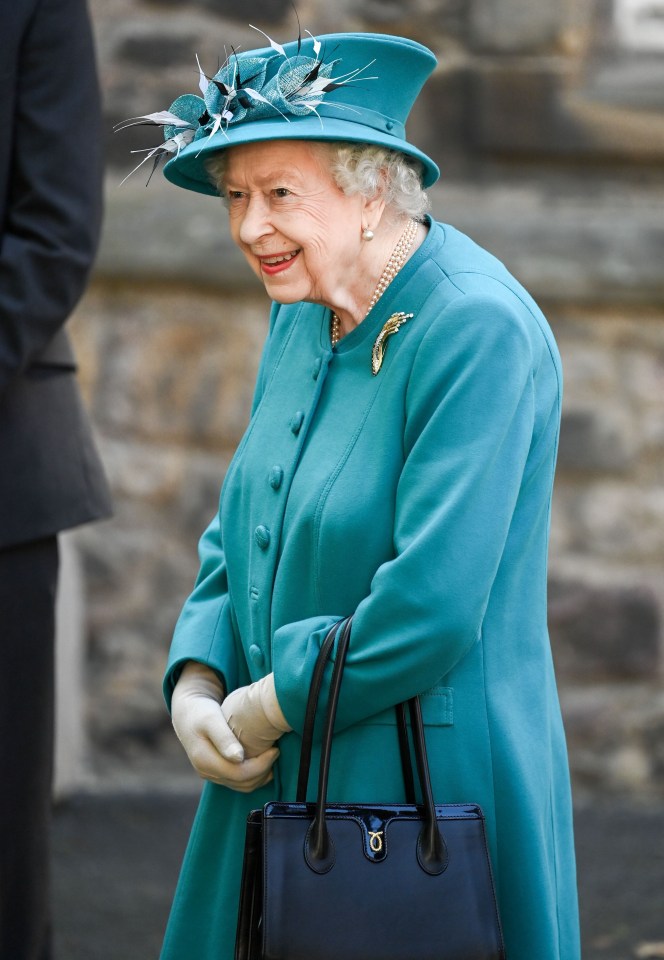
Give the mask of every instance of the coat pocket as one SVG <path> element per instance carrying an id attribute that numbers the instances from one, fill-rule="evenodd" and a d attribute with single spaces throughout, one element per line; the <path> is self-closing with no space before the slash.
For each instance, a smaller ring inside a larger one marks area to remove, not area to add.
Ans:
<path id="1" fill-rule="evenodd" d="M 453 701 L 453 688 L 448 686 L 436 685 L 420 695 L 420 699 L 424 724 L 428 726 L 452 726 L 454 722 Z M 388 725 L 396 725 L 395 709 L 391 708 L 365 720 L 365 724 Z"/>

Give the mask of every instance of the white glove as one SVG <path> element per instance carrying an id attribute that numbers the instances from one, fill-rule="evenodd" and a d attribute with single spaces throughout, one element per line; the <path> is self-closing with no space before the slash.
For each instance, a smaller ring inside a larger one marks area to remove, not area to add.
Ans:
<path id="1" fill-rule="evenodd" d="M 273 776 L 271 767 L 279 754 L 277 748 L 268 749 L 246 760 L 242 745 L 230 729 L 220 707 L 224 694 L 223 685 L 215 673 L 205 665 L 195 661 L 187 661 L 173 691 L 171 714 L 174 729 L 192 764 L 201 777 L 243 793 L 248 793 L 270 781 Z"/>
<path id="2" fill-rule="evenodd" d="M 291 729 L 282 712 L 276 696 L 274 674 L 270 673 L 259 681 L 237 689 L 228 695 L 222 703 L 221 710 L 231 730 L 244 749 L 245 757 L 257 757 L 272 746 L 276 740 Z"/>

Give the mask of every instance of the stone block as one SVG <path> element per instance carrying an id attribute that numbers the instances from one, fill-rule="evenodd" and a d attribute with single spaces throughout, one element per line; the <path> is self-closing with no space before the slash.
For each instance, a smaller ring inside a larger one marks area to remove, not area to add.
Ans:
<path id="1" fill-rule="evenodd" d="M 598 409 L 582 408 L 563 410 L 558 460 L 559 469 L 574 471 L 621 473 L 627 470 L 634 464 L 636 452 L 635 434 L 631 422 L 624 411 L 608 411 L 602 407 Z"/>
<path id="2" fill-rule="evenodd" d="M 563 0 L 479 0 L 470 0 L 469 42 L 473 49 L 499 53 L 522 52 L 537 52 L 552 47 L 557 41 L 565 26 L 565 12 Z"/>
<path id="3" fill-rule="evenodd" d="M 540 57 L 517 61 L 497 61 L 485 63 L 478 68 L 474 78 L 472 115 L 474 143 L 480 152 L 515 158 L 522 156 L 584 159 L 589 162 L 600 158 L 648 160 L 658 162 L 664 154 L 664 112 L 629 110 L 620 105 L 597 99 L 595 92 L 584 84 L 575 62 L 561 57 Z"/>
<path id="4" fill-rule="evenodd" d="M 569 65 L 561 59 L 541 59 L 536 61 L 487 63 L 478 69 L 473 78 L 473 98 L 471 112 L 473 142 L 479 151 L 504 154 L 557 155 L 570 155 L 584 151 L 589 147 L 587 133 L 565 112 L 563 100 L 568 82 Z"/>
<path id="5" fill-rule="evenodd" d="M 571 685 L 562 683 L 560 693 L 561 705 L 568 742 L 577 749 L 588 748 L 594 746 L 602 751 L 607 750 L 624 738 L 625 713 L 621 699 L 622 687 L 616 692 L 615 687 L 596 683 L 590 686 Z M 621 701 L 621 709 L 616 709 L 617 700 Z"/>
<path id="6" fill-rule="evenodd" d="M 164 448 L 143 443 L 138 444 L 105 437 L 101 448 L 106 471 L 115 497 L 146 501 L 156 505 L 172 505 L 182 486 L 185 466 L 186 452 L 181 448 Z"/>
<path id="7" fill-rule="evenodd" d="M 90 662 L 88 692 L 88 716 L 93 740 L 108 744 L 117 735 L 131 729 L 158 729 L 164 720 L 164 708 L 161 686 L 168 651 L 169 635 L 163 636 L 158 644 L 146 645 L 144 631 L 148 625 L 144 623 L 130 624 L 120 622 L 95 632 L 94 655 Z"/>
<path id="8" fill-rule="evenodd" d="M 397 0 L 355 0 L 352 11 L 365 22 L 364 30 L 401 34 L 431 47 L 436 36 L 458 40 L 464 39 L 467 31 L 468 6 L 465 0 Z"/>
<path id="9" fill-rule="evenodd" d="M 262 24 L 279 23 L 292 12 L 292 5 L 289 0 L 252 0 L 250 15 L 252 22 Z M 184 7 L 199 8 L 221 17 L 236 18 L 242 13 L 235 0 L 160 0 L 161 3 L 167 6 L 175 6 L 179 10 Z"/>
<path id="10" fill-rule="evenodd" d="M 159 509 L 117 498 L 116 516 L 101 533 L 98 529 L 87 531 L 83 552 L 88 573 L 89 596 L 87 685 L 88 691 L 88 716 L 93 739 L 98 742 L 110 742 L 122 730 L 157 728 L 163 717 L 161 682 L 173 629 L 183 602 L 191 589 L 197 568 L 196 537 L 184 537 L 173 508 Z"/>
<path id="11" fill-rule="evenodd" d="M 267 327 L 269 301 L 238 300 L 230 294 L 224 297 L 184 290 L 174 294 L 166 290 L 150 290 L 148 294 L 130 288 L 123 291 L 106 291 L 87 299 L 87 309 L 96 311 L 94 322 L 100 331 L 98 347 L 101 358 L 91 406 L 100 431 L 123 433 L 127 439 L 214 449 L 220 451 L 237 443 L 246 426 L 253 392 L 254 377 Z"/>
<path id="12" fill-rule="evenodd" d="M 620 392 L 616 353 L 610 345 L 604 345 L 596 334 L 597 321 L 601 322 L 601 313 L 596 317 L 570 319 L 558 311 L 554 311 L 547 317 L 554 328 L 563 363 L 565 394 L 570 396 L 575 406 L 582 402 L 593 402 L 596 406 L 607 396 L 617 398 Z"/>
<path id="13" fill-rule="evenodd" d="M 251 23 L 279 23 L 292 12 L 292 5 L 289 0 L 252 0 L 251 9 Z M 240 12 L 236 0 L 185 0 L 191 7 L 199 7 L 221 17 L 231 17 L 237 19 Z M 178 7 L 184 5 L 180 3 Z"/>
<path id="14" fill-rule="evenodd" d="M 172 67 L 192 64 L 192 53 L 196 48 L 196 34 L 183 34 L 181 29 L 174 31 L 156 27 L 152 24 L 146 24 L 140 29 L 134 27 L 133 31 L 119 38 L 115 54 L 117 60 L 135 66 L 141 70 L 152 68 L 164 71 Z"/>
<path id="15" fill-rule="evenodd" d="M 664 412 L 659 407 L 644 411 L 640 418 L 640 426 L 643 439 L 644 449 L 652 454 L 660 484 L 664 485 Z"/>
<path id="16" fill-rule="evenodd" d="M 662 706 L 659 715 L 653 718 L 644 732 L 644 741 L 653 766 L 653 774 L 658 780 L 660 785 L 664 786 L 664 703 Z"/>
<path id="17" fill-rule="evenodd" d="M 660 111 L 664 110 L 664 64 L 661 55 L 650 53 L 639 53 L 620 51 L 603 57 L 597 62 L 590 65 L 585 88 L 587 95 L 594 100 L 629 109 Z"/>
<path id="18" fill-rule="evenodd" d="M 231 240 L 226 224 L 227 216 L 220 200 L 177 188 L 163 179 L 161 172 L 152 179 L 149 189 L 145 188 L 146 175 L 136 174 L 120 187 L 117 174 L 107 179 L 106 200 L 106 214 L 96 275 L 104 277 L 121 277 L 125 283 L 134 279 L 163 281 L 220 286 L 227 289 L 262 290 L 262 285 L 247 265 L 243 256 Z M 125 157 L 123 172 L 128 173 L 130 169 Z"/>
<path id="19" fill-rule="evenodd" d="M 142 621 L 154 616 L 158 607 L 157 598 L 152 594 L 151 573 L 157 557 L 169 551 L 169 538 L 165 532 L 171 529 L 171 511 L 155 509 L 146 503 L 134 503 L 125 498 L 115 498 L 115 517 L 105 523 L 83 528 L 76 534 L 84 568 L 89 600 L 88 625 L 90 632 L 90 655 L 96 660 L 98 651 L 97 638 L 110 626 Z M 149 644 L 152 633 L 149 629 L 142 639 Z"/>
<path id="20" fill-rule="evenodd" d="M 641 746 L 634 744 L 625 744 L 611 755 L 607 764 L 608 786 L 617 792 L 627 792 L 636 793 L 648 788 L 652 782 L 653 771 L 648 753 Z"/>
<path id="21" fill-rule="evenodd" d="M 664 272 L 661 265 L 664 246 L 664 188 L 658 183 L 577 171 L 553 171 L 540 165 L 497 180 L 479 174 L 475 160 L 459 178 L 447 175 L 443 144 L 433 153 L 443 169 L 442 181 L 430 191 L 435 217 L 456 226 L 500 258 L 548 312 L 551 305 L 606 304 L 613 308 L 620 303 L 661 303 L 664 299 Z M 647 329 L 647 323 L 639 323 L 639 330 Z"/>
<path id="22" fill-rule="evenodd" d="M 618 358 L 619 368 L 626 393 L 640 405 L 659 409 L 664 421 L 664 323 L 655 321 L 652 328 L 659 331 L 658 343 L 644 344 L 648 349 L 638 349 L 637 345 L 623 344 Z M 664 244 L 660 250 L 664 263 Z"/>
<path id="23" fill-rule="evenodd" d="M 573 535 L 572 548 L 581 554 L 605 557 L 615 561 L 647 562 L 660 564 L 664 555 L 664 489 L 658 481 L 650 484 L 630 484 L 620 481 L 617 475 L 610 480 L 602 480 L 581 486 L 575 491 L 575 503 L 573 509 L 575 524 Z"/>
<path id="24" fill-rule="evenodd" d="M 651 679 L 640 683 L 603 683 L 595 681 L 589 684 L 561 685 L 561 702 L 568 744 L 572 776 L 577 798 L 609 793 L 646 796 L 655 795 L 664 785 L 663 770 L 657 765 L 662 745 L 656 741 L 664 728 L 664 691 Z"/>
<path id="25" fill-rule="evenodd" d="M 568 581 L 553 581 L 550 585 L 549 612 L 549 626 L 557 671 L 561 677 L 578 682 L 593 682 L 603 679 L 622 681 L 638 678 L 651 679 L 661 667 L 661 615 L 657 597 L 648 589 L 639 587 L 601 588 Z"/>

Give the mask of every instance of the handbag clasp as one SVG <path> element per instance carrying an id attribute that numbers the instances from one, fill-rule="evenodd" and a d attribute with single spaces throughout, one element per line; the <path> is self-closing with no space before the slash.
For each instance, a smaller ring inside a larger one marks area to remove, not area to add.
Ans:
<path id="1" fill-rule="evenodd" d="M 378 853 L 382 851 L 383 845 L 383 839 L 382 839 L 384 831 L 368 831 L 370 840 L 369 841 L 370 848 L 373 852 Z"/>

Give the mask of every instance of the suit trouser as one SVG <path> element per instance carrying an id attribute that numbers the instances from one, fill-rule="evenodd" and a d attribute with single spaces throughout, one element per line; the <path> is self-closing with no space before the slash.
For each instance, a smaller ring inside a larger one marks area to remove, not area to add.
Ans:
<path id="1" fill-rule="evenodd" d="M 0 960 L 48 960 L 51 956 L 50 882 L 49 875 L 52 770 L 53 766 L 55 601 L 58 567 L 57 538 L 49 538 L 0 550 Z"/>

